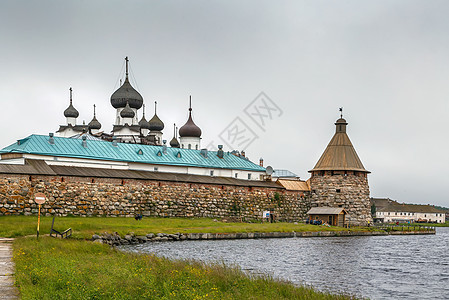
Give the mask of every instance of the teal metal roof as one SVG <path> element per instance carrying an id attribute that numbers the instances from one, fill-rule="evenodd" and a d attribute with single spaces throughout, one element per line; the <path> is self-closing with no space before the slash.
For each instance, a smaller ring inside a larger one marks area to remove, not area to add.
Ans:
<path id="1" fill-rule="evenodd" d="M 114 161 L 143 163 L 164 165 L 185 166 L 224 169 L 246 170 L 253 171 L 265 171 L 265 168 L 253 163 L 250 161 L 225 152 L 223 159 L 218 158 L 216 151 L 209 151 L 206 159 L 201 155 L 200 150 L 173 148 L 167 147 L 166 154 L 163 153 L 163 147 L 137 144 L 117 143 L 117 146 L 113 146 L 111 142 L 103 141 L 87 140 L 87 148 L 83 147 L 81 139 L 77 139 L 58 137 L 54 137 L 54 144 L 49 144 L 49 136 L 37 135 L 30 135 L 29 137 L 19 140 L 15 143 L 0 150 L 0 154 L 7 153 L 18 153 L 78 158 Z"/>

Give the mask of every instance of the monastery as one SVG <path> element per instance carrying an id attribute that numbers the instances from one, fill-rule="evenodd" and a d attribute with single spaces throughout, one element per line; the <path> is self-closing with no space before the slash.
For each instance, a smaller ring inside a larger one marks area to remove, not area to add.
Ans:
<path id="1" fill-rule="evenodd" d="M 308 218 L 306 213 L 313 208 L 314 216 L 326 219 L 330 224 L 347 225 L 365 225 L 372 222 L 369 197 L 368 174 L 357 154 L 346 132 L 348 124 L 342 115 L 336 122 L 336 131 L 315 167 L 310 170 L 311 178 L 306 181 L 278 176 L 276 182 L 261 162 L 257 164 L 252 162 L 244 154 L 234 150 L 227 153 L 220 144 L 216 152 L 201 148 L 202 131 L 193 120 L 191 98 L 187 122 L 178 130 L 175 125 L 169 146 L 163 136 L 165 125 L 157 115 L 156 104 L 154 116 L 147 122 L 143 97 L 131 84 L 128 77 L 128 59 L 126 58 L 125 80 L 109 99 L 116 112 L 112 133 L 101 132 L 102 125 L 97 119 L 95 108 L 92 120 L 87 125 L 76 124 L 79 113 L 74 106 L 71 88 L 68 108 L 63 112 L 67 123 L 60 126 L 56 134 L 27 136 L 0 150 L 0 214 L 36 214 L 36 205 L 32 199 L 35 192 L 44 192 L 50 200 L 42 207 L 45 214 L 99 216 L 134 216 L 137 212 L 147 216 L 235 218 L 242 220 L 261 220 L 265 211 L 270 211 L 278 220 L 291 221 L 302 221 Z M 142 107 L 143 111 L 140 121 L 137 114 Z"/>

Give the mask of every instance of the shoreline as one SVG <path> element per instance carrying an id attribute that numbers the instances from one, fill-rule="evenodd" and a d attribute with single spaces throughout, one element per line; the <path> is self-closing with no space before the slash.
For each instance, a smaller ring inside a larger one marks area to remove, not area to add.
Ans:
<path id="1" fill-rule="evenodd" d="M 363 236 L 376 236 L 399 235 L 423 235 L 436 234 L 436 230 L 422 230 L 420 231 L 371 231 L 367 232 L 357 231 L 317 231 L 313 232 L 309 231 L 301 232 L 261 232 L 239 233 L 181 233 L 171 234 L 161 233 L 155 234 L 151 233 L 146 235 L 138 235 L 128 234 L 123 237 L 117 234 L 108 234 L 100 235 L 94 234 L 91 239 L 93 242 L 107 244 L 112 246 L 142 244 L 142 243 L 153 242 L 183 241 L 188 240 L 215 240 L 238 239 L 253 239 L 276 238 L 294 238 L 299 237 L 303 238 L 316 237 L 340 237 Z"/>

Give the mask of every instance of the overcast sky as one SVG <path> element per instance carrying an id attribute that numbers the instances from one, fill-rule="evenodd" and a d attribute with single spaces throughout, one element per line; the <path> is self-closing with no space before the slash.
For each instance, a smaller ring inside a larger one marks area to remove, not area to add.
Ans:
<path id="1" fill-rule="evenodd" d="M 257 164 L 260 157 L 276 169 L 287 169 L 306 179 L 335 132 L 334 122 L 339 118 L 338 107 L 344 107 L 344 116 L 348 123 L 348 134 L 365 167 L 372 172 L 369 176 L 371 195 L 375 197 L 388 197 L 402 202 L 444 205 L 449 206 L 448 190 L 449 186 L 449 100 L 449 1 L 296 1 L 14 1 L 0 1 L 0 68 L 2 117 L 1 146 L 5 146 L 31 134 L 46 134 L 57 131 L 60 125 L 65 123 L 63 112 L 69 104 L 69 87 L 73 87 L 73 102 L 80 115 L 78 123 L 92 120 L 93 104 L 97 104 L 97 117 L 106 132 L 111 132 L 115 111 L 110 103 L 110 96 L 118 86 L 125 56 L 129 56 L 132 75 L 132 83 L 141 93 L 147 106 L 146 115 L 148 120 L 154 114 L 153 101 L 158 100 L 158 114 L 165 124 L 164 138 L 170 140 L 173 135 L 173 122 L 181 126 L 186 122 L 188 111 L 188 97 L 192 94 L 194 121 L 203 129 L 202 146 L 224 144 L 226 151 L 237 142 L 243 143 L 248 157 Z M 230 129 L 246 130 L 249 135 L 239 140 L 227 135 Z M 251 115 L 257 110 L 266 117 Z M 262 91 L 267 95 L 253 101 Z M 263 100 L 271 110 L 263 110 Z"/>

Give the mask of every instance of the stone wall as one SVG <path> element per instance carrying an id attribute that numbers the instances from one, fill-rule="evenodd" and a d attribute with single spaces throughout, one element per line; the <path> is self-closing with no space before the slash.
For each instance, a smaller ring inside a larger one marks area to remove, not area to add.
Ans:
<path id="1" fill-rule="evenodd" d="M 314 206 L 344 207 L 350 216 L 350 224 L 363 226 L 373 221 L 371 214 L 368 180 L 365 173 L 351 174 L 327 174 L 321 175 L 313 174 L 310 182 L 312 191 L 311 192 L 311 201 Z"/>
<path id="2" fill-rule="evenodd" d="M 37 214 L 38 208 L 34 201 L 34 193 L 39 192 L 44 192 L 49 200 L 42 207 L 42 215 L 48 215 L 55 214 L 59 216 L 105 216 L 130 217 L 140 214 L 147 216 L 170 217 L 197 217 L 232 218 L 244 221 L 258 220 L 262 218 L 262 211 L 267 210 L 274 211 L 277 219 L 284 221 L 299 221 L 304 220 L 311 205 L 308 197 L 298 192 L 292 192 L 279 188 L 242 187 L 225 185 L 195 184 L 147 180 L 129 180 L 101 178 L 18 175 L 2 174 L 0 178 L 0 215 L 21 214 L 28 215 Z"/>

